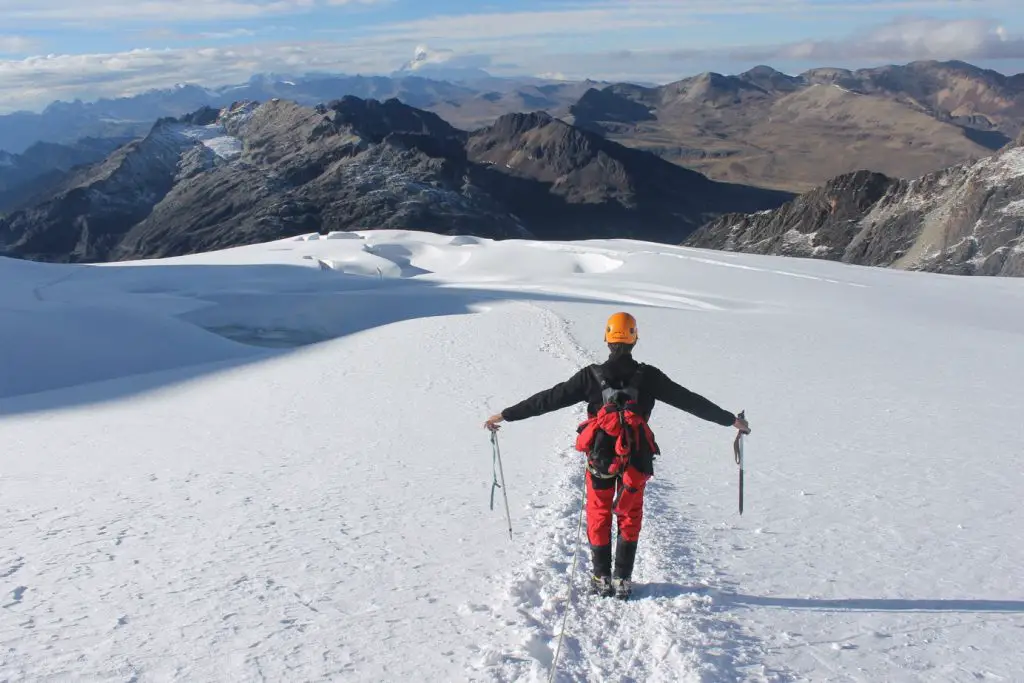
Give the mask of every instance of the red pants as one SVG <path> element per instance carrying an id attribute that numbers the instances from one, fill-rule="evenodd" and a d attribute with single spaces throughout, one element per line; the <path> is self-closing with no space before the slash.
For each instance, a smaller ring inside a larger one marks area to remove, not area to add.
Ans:
<path id="1" fill-rule="evenodd" d="M 641 530 L 643 511 L 643 492 L 649 476 L 629 465 L 623 475 L 622 480 L 593 478 L 588 469 L 586 473 L 587 500 L 586 504 L 588 537 L 591 546 L 602 546 L 611 544 L 612 518 L 613 512 L 617 515 L 619 536 L 622 540 L 637 542 Z M 617 490 L 616 484 L 623 488 L 617 507 L 613 511 L 613 504 Z"/>

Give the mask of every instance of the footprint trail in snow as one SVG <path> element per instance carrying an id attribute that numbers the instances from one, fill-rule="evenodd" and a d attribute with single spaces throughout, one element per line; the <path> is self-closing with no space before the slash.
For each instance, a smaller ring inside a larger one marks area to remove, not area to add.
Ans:
<path id="1" fill-rule="evenodd" d="M 572 448 L 554 449 L 565 465 L 563 477 L 555 484 L 557 504 L 544 509 L 527 532 L 519 534 L 518 542 L 534 545 L 534 554 L 526 567 L 513 571 L 500 605 L 491 612 L 496 623 L 514 624 L 519 637 L 518 647 L 496 642 L 482 648 L 470 674 L 499 683 L 549 680 L 553 663 L 556 669 L 555 681 L 641 681 L 660 682 L 733 680 L 740 676 L 753 681 L 779 681 L 784 679 L 759 665 L 760 645 L 745 634 L 730 620 L 716 613 L 713 599 L 714 569 L 700 564 L 699 549 L 686 546 L 696 541 L 672 501 L 673 486 L 657 477 L 649 482 L 645 499 L 644 528 L 634 574 L 634 594 L 627 603 L 588 594 L 590 562 L 585 525 L 580 529 L 580 514 L 585 494 L 583 456 Z M 546 308 L 530 305 L 544 320 L 543 349 L 578 368 L 599 361 L 571 335 L 568 323 Z M 569 580 L 578 539 L 579 551 L 571 598 Z M 576 408 L 571 428 L 585 419 L 585 408 Z M 565 632 L 558 662 L 553 662 L 564 620 Z"/>

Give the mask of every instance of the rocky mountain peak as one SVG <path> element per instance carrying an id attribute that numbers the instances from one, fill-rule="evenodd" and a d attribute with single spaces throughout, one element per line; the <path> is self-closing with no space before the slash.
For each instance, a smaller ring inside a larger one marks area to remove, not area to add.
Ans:
<path id="1" fill-rule="evenodd" d="M 404 104 L 396 98 L 389 98 L 382 102 L 374 99 L 364 99 L 350 95 L 329 103 L 325 111 L 337 126 L 345 126 L 365 139 L 378 143 L 391 133 L 411 133 L 442 138 L 462 136 L 462 132 L 450 125 L 436 114 Z"/>
<path id="2" fill-rule="evenodd" d="M 693 235 L 687 243 L 692 246 L 707 248 L 746 250 L 755 244 L 759 253 L 839 259 L 843 250 L 856 234 L 855 221 L 885 195 L 896 181 L 882 174 L 868 171 L 857 171 L 832 178 L 824 185 L 797 197 L 773 211 L 754 214 L 727 214 L 704 226 Z"/>
<path id="3" fill-rule="evenodd" d="M 508 114 L 501 117 L 493 125 L 475 132 L 470 136 L 467 150 L 471 157 L 490 164 L 499 165 L 520 173 L 525 173 L 546 181 L 551 181 L 584 167 L 592 161 L 598 149 L 607 143 L 600 136 L 570 125 L 543 112 Z"/>
<path id="4" fill-rule="evenodd" d="M 182 123 L 201 126 L 209 125 L 216 122 L 220 117 L 221 113 L 220 109 L 208 106 L 204 106 L 195 111 L 187 114 L 177 119 Z"/>
<path id="5" fill-rule="evenodd" d="M 770 78 L 779 75 L 786 75 L 767 65 L 758 65 L 740 74 L 741 77 L 756 78 Z"/>
<path id="6" fill-rule="evenodd" d="M 601 89 L 590 88 L 569 110 L 575 126 L 602 133 L 605 127 L 601 124 L 631 124 L 644 121 L 654 121 L 656 117 L 650 106 L 621 94 L 613 87 Z"/>
<path id="7" fill-rule="evenodd" d="M 533 130 L 547 126 L 553 123 L 562 123 L 544 111 L 536 111 L 527 113 L 514 113 L 502 115 L 490 126 L 485 129 L 488 135 L 497 138 L 512 138 Z"/>
<path id="8" fill-rule="evenodd" d="M 862 265 L 883 266 L 957 274 L 1024 276 L 1024 157 L 1023 138 L 1016 144 L 981 160 L 951 167 L 910 180 L 892 179 L 880 174 L 861 172 L 839 176 L 775 210 L 746 215 L 725 215 L 698 229 L 686 243 L 693 246 L 759 253 L 833 259 Z"/>
<path id="9" fill-rule="evenodd" d="M 836 82 L 844 79 L 848 79 L 853 76 L 853 72 L 849 69 L 832 67 L 821 67 L 808 70 L 799 75 L 810 82 Z"/>
<path id="10" fill-rule="evenodd" d="M 956 75 L 973 79 L 984 80 L 995 78 L 1003 79 L 1003 76 L 992 70 L 982 68 L 966 62 L 958 60 L 941 61 L 937 60 L 920 60 L 911 62 L 904 67 L 896 65 L 890 66 L 888 70 L 905 70 L 920 73 L 929 73 L 937 75 Z"/>
<path id="11" fill-rule="evenodd" d="M 714 72 L 705 72 L 697 76 L 680 82 L 674 86 L 666 86 L 668 93 L 673 89 L 680 95 L 671 99 L 695 105 L 705 104 L 714 108 L 741 103 L 752 96 L 756 98 L 764 97 L 766 93 L 765 89 L 751 81 L 735 76 L 727 76 Z"/>
<path id="12" fill-rule="evenodd" d="M 803 79 L 785 74 L 767 65 L 759 65 L 739 75 L 739 79 L 769 92 L 791 92 L 797 90 L 804 84 Z"/>

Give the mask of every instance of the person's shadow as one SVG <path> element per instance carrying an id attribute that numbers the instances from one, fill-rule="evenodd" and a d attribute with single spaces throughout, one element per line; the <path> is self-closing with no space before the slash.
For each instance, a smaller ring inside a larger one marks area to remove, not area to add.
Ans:
<path id="1" fill-rule="evenodd" d="M 1024 600 L 954 599 L 897 599 L 875 598 L 825 599 L 755 596 L 666 583 L 651 583 L 634 586 L 634 599 L 668 599 L 689 595 L 712 595 L 716 603 L 723 607 L 737 606 L 762 607 L 817 611 L 882 611 L 905 612 L 961 612 L 1024 613 Z"/>
<path id="2" fill-rule="evenodd" d="M 818 611 L 889 611 L 912 612 L 1007 612 L 1024 613 L 1024 600 L 948 599 L 896 599 L 874 598 L 822 599 L 753 596 L 740 594 L 720 593 L 718 599 L 727 604 Z"/>

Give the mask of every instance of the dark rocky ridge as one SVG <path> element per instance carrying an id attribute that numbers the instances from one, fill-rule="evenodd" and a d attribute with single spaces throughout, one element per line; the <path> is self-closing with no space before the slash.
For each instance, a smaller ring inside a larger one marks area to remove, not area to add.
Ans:
<path id="1" fill-rule="evenodd" d="M 973 163 L 959 165 L 912 180 L 894 179 L 880 174 L 860 172 L 834 178 L 825 185 L 800 196 L 777 209 L 750 215 L 727 214 L 705 225 L 683 243 L 690 246 L 756 253 L 831 259 L 860 265 L 885 266 L 950 274 L 1024 276 L 1024 132 L 1016 141 L 996 154 Z"/>
<path id="2" fill-rule="evenodd" d="M 211 89 L 190 85 L 154 90 L 132 96 L 93 101 L 54 102 L 39 113 L 17 112 L 0 116 L 0 150 L 19 153 L 35 141 L 70 143 L 85 137 L 140 137 L 146 134 L 154 121 L 162 117 L 179 117 L 205 106 L 218 110 L 237 101 L 268 101 L 275 98 L 285 99 L 307 106 L 313 106 L 349 95 L 376 100 L 397 99 L 411 106 L 434 111 L 460 128 L 471 129 L 492 123 L 501 114 L 528 109 L 560 109 L 576 100 L 593 82 L 546 82 L 542 79 L 487 79 L 462 82 L 418 76 L 410 73 L 397 73 L 393 76 L 312 75 L 287 77 L 258 74 L 245 83 Z"/>
<path id="3" fill-rule="evenodd" d="M 99 162 L 120 146 L 129 142 L 130 138 L 101 139 L 85 138 L 73 144 L 60 144 L 45 142 L 37 142 L 20 154 L 0 153 L 0 216 L 22 206 L 30 204 L 49 189 L 56 186 L 75 167 Z"/>
<path id="4" fill-rule="evenodd" d="M 88 261 L 100 258 L 115 247 L 128 229 L 147 215 L 152 207 L 173 187 L 183 153 L 188 145 L 167 132 L 168 123 L 162 121 L 145 137 L 122 146 L 100 163 L 76 169 L 49 191 L 39 203 L 19 210 L 0 220 L 0 250 L 7 246 L 10 255 L 58 261 Z"/>
<path id="5" fill-rule="evenodd" d="M 77 173 L 41 203 L 0 220 L 0 246 L 13 255 L 43 260 L 95 261 L 176 255 L 274 239 L 308 232 L 376 228 L 401 228 L 497 237 L 578 238 L 615 236 L 678 242 L 704 222 L 728 210 L 755 210 L 779 205 L 791 195 L 713 181 L 647 153 L 630 149 L 541 113 L 504 115 L 491 126 L 469 133 L 456 129 L 433 113 L 409 107 L 393 99 L 382 102 L 348 97 L 311 109 L 281 100 L 233 107 L 217 118 L 218 133 L 239 139 L 241 150 L 225 158 L 195 139 L 196 124 L 210 121 L 209 111 L 198 111 L 186 121 L 161 120 L 145 138 L 121 148 L 104 162 Z"/>

